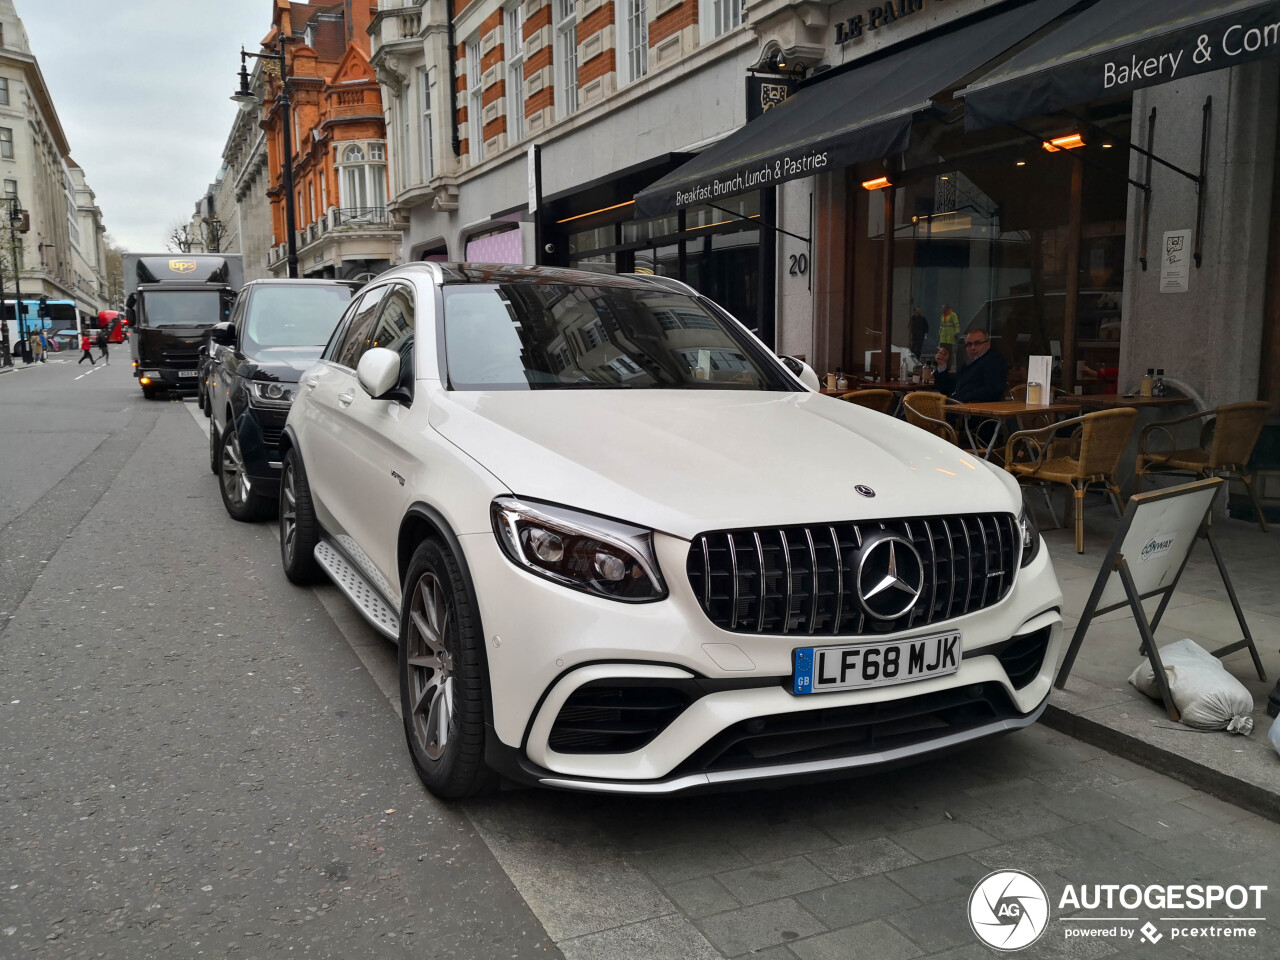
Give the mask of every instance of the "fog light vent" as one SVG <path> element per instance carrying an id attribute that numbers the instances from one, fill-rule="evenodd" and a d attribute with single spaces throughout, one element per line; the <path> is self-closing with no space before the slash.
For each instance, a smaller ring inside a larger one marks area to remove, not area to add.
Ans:
<path id="1" fill-rule="evenodd" d="M 643 747 L 660 734 L 691 702 L 690 696 L 683 691 L 664 686 L 619 684 L 617 680 L 586 684 L 574 692 L 561 708 L 549 737 L 549 747 L 556 752 L 576 754 L 589 753 L 626 753 Z"/>

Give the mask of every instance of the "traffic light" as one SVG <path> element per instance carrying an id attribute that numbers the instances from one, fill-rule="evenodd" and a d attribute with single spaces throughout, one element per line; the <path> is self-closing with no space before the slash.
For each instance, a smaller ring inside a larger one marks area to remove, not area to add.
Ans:
<path id="1" fill-rule="evenodd" d="M 39 299 L 37 314 L 39 318 L 44 319 L 48 318 L 50 315 L 47 296 L 42 295 Z"/>

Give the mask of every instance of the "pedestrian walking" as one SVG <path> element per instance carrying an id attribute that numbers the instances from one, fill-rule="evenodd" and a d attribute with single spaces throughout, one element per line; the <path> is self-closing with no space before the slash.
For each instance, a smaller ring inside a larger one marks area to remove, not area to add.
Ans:
<path id="1" fill-rule="evenodd" d="M 83 353 L 77 362 L 78 366 L 85 358 L 89 359 L 92 365 L 97 365 L 91 352 L 92 342 L 86 332 L 81 337 L 81 341 L 80 345 Z"/>
<path id="2" fill-rule="evenodd" d="M 108 344 L 108 338 L 105 330 L 99 330 L 96 339 L 96 343 L 100 351 L 100 356 L 104 361 L 105 364 L 109 365 Z"/>
<path id="3" fill-rule="evenodd" d="M 45 343 L 42 334 L 36 333 L 30 334 L 30 341 L 32 352 L 33 361 L 45 362 Z"/>

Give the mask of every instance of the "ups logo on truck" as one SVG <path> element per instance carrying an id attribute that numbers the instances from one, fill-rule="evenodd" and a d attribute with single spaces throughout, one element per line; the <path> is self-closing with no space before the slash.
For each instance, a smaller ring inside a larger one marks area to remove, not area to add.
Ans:
<path id="1" fill-rule="evenodd" d="M 171 259 L 168 264 L 170 271 L 181 274 L 185 274 L 193 272 L 197 268 L 197 263 L 193 260 L 185 260 Z"/>

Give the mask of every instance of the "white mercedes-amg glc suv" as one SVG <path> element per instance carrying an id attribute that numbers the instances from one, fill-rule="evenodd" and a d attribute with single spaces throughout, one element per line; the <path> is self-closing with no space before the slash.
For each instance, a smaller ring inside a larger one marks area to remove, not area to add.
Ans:
<path id="1" fill-rule="evenodd" d="M 303 374 L 284 434 L 279 524 L 284 571 L 295 584 L 330 576 L 374 626 L 397 643 L 404 726 L 414 765 L 429 790 L 443 797 L 470 796 L 506 778 L 563 788 L 618 793 L 665 793 L 782 778 L 827 777 L 870 766 L 902 762 L 1033 723 L 1044 709 L 1061 641 L 1061 590 L 1013 479 L 979 458 L 892 417 L 818 394 L 721 308 L 680 283 L 653 277 L 605 276 L 544 267 L 412 263 L 381 274 L 355 298 L 317 365 Z"/>

